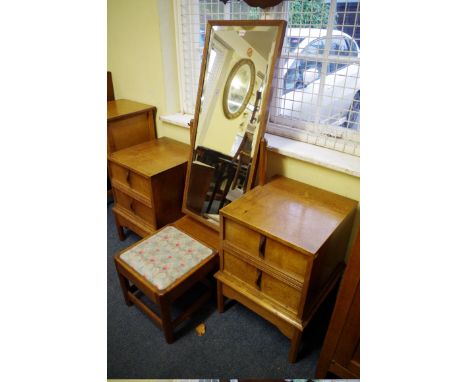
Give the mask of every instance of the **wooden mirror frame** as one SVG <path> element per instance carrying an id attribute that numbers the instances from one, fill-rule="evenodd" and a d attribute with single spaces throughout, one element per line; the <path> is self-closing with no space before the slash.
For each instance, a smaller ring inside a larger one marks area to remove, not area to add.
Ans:
<path id="1" fill-rule="evenodd" d="M 225 117 L 229 119 L 234 119 L 241 115 L 244 111 L 252 95 L 256 75 L 256 71 L 255 66 L 252 60 L 244 58 L 238 61 L 231 70 L 225 84 L 222 104 Z M 243 65 L 247 65 L 249 67 L 251 75 L 249 86 L 242 103 L 238 110 L 236 112 L 232 112 L 229 110 L 228 101 L 232 81 L 239 70 Z"/>
<path id="2" fill-rule="evenodd" d="M 185 214 L 207 226 L 217 231 L 221 230 L 219 225 L 211 222 L 187 208 L 187 198 L 193 159 L 196 141 L 201 102 L 201 97 L 204 84 L 207 61 L 207 55 L 211 36 L 211 32 L 214 26 L 227 26 L 240 27 L 245 26 L 249 27 L 262 26 L 273 26 L 278 27 L 277 37 L 275 43 L 275 48 L 272 58 L 272 66 L 268 76 L 266 90 L 262 97 L 262 103 L 261 112 L 259 116 L 259 123 L 257 136 L 253 149 L 252 164 L 247 183 L 246 191 L 251 190 L 256 172 L 256 168 L 260 143 L 265 133 L 271 95 L 271 89 L 274 73 L 276 69 L 278 58 L 280 56 L 286 29 L 287 22 L 284 20 L 208 20 L 205 36 L 205 40 L 196 102 L 195 112 L 193 122 L 190 133 L 191 141 L 191 149 L 189 157 L 183 199 L 182 210 Z"/>

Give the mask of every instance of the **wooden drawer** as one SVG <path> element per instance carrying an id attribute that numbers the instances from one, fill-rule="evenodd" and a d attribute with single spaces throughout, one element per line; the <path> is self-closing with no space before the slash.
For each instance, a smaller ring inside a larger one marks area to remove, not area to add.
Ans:
<path id="1" fill-rule="evenodd" d="M 111 178 L 112 186 L 130 195 L 150 207 L 152 206 L 151 199 L 151 184 L 150 179 L 144 177 L 113 162 L 109 162 L 109 167 Z"/>
<path id="2" fill-rule="evenodd" d="M 262 272 L 261 276 L 260 289 L 264 295 L 270 298 L 292 312 L 297 313 L 299 308 L 301 297 L 301 291 L 300 291 L 281 281 L 272 276 L 265 272 Z"/>
<path id="3" fill-rule="evenodd" d="M 135 215 L 139 217 L 148 223 L 156 229 L 156 225 L 155 218 L 153 209 L 149 207 L 128 195 L 123 192 L 119 191 L 118 189 L 114 189 L 114 193 L 116 200 L 116 204 L 125 209 L 130 213 Z"/>
<path id="4" fill-rule="evenodd" d="M 223 271 L 237 278 L 247 285 L 260 291 L 265 296 L 287 309 L 293 313 L 297 313 L 299 308 L 302 292 L 300 288 L 294 287 L 280 280 L 266 272 L 245 261 L 239 256 L 224 250 L 223 253 Z"/>
<path id="5" fill-rule="evenodd" d="M 236 256 L 224 250 L 223 255 L 223 271 L 237 278 L 252 287 L 258 288 L 257 281 L 258 280 L 260 271 L 258 271 L 256 267 L 240 259 Z"/>
<path id="6" fill-rule="evenodd" d="M 295 274 L 294 278 L 303 281 L 305 275 L 308 269 L 308 262 L 310 257 L 303 254 L 275 240 L 268 238 L 257 232 L 228 219 L 225 219 L 225 240 L 229 246 L 242 251 L 258 260 L 266 262 L 271 266 L 281 272 Z"/>
<path id="7" fill-rule="evenodd" d="M 264 251 L 264 260 L 279 269 L 299 275 L 303 279 L 308 270 L 308 262 L 311 258 L 277 241 L 267 238 Z"/>
<path id="8" fill-rule="evenodd" d="M 248 228 L 233 221 L 229 219 L 224 219 L 224 239 L 236 247 L 248 252 L 250 255 L 258 257 L 259 255 L 259 249 L 261 241 L 262 235 L 259 233 Z"/>
<path id="9" fill-rule="evenodd" d="M 117 223 L 121 226 L 126 227 L 134 232 L 141 237 L 145 237 L 154 234 L 156 231 L 156 229 L 141 219 L 135 217 L 135 215 L 127 212 L 127 210 L 123 208 L 119 205 L 117 205 L 112 208 Z"/>

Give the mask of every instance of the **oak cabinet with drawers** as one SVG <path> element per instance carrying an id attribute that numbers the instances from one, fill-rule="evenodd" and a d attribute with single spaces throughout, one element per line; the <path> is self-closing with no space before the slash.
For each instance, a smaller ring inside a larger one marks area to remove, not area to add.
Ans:
<path id="1" fill-rule="evenodd" d="M 218 285 L 218 309 L 221 313 L 224 309 L 224 297 L 236 300 L 277 326 L 282 333 L 292 340 L 289 356 L 290 362 L 295 362 L 299 348 L 302 333 L 321 303 L 337 282 L 342 271 L 357 202 L 353 200 L 283 177 L 276 177 L 270 183 L 257 187 L 220 210 L 221 220 L 220 271 L 215 275 Z"/>
<path id="2" fill-rule="evenodd" d="M 115 204 L 113 208 L 118 233 L 121 240 L 125 238 L 123 232 L 123 226 L 143 237 L 151 234 L 165 225 L 173 222 L 182 216 L 181 208 L 187 164 L 190 146 L 168 138 L 162 137 L 111 153 L 108 157 L 108 166 Z"/>

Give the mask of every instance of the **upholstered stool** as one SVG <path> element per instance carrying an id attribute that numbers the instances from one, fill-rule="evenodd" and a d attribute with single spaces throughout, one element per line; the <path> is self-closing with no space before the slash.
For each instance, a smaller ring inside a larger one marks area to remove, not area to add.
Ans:
<path id="1" fill-rule="evenodd" d="M 115 262 L 125 301 L 128 306 L 135 304 L 159 326 L 163 329 L 167 343 L 172 343 L 174 339 L 173 332 L 176 326 L 188 317 L 211 297 L 212 291 L 205 277 L 217 268 L 218 264 L 217 251 L 201 243 L 174 226 L 166 226 L 154 234 L 141 240 L 130 247 L 122 251 L 115 256 Z M 200 281 L 209 287 L 202 295 L 174 320 L 171 319 L 171 303 Z M 149 299 L 160 307 L 160 317 L 138 297 L 139 291 L 146 295 Z"/>

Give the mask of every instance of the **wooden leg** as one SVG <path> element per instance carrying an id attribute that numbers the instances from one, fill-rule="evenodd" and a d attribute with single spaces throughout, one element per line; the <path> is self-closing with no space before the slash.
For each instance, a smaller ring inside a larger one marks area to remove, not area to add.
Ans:
<path id="1" fill-rule="evenodd" d="M 290 350 L 288 355 L 288 359 L 290 363 L 295 363 L 297 359 L 298 352 L 300 345 L 302 334 L 301 330 L 295 329 L 294 332 L 293 336 L 291 340 L 291 345 Z"/>
<path id="2" fill-rule="evenodd" d="M 119 220 L 115 214 L 114 212 L 115 224 L 116 229 L 117 227 L 117 232 L 119 235 L 120 242 L 125 240 L 125 235 L 123 231 L 123 227 L 120 225 Z"/>
<path id="3" fill-rule="evenodd" d="M 222 283 L 219 281 L 217 281 L 217 307 L 218 313 L 223 313 L 224 311 L 224 297 L 222 291 Z"/>
<path id="4" fill-rule="evenodd" d="M 171 318 L 170 304 L 169 302 L 162 299 L 161 298 L 160 305 L 161 313 L 162 327 L 165 337 L 167 343 L 170 344 L 174 341 L 173 330 Z"/>
<path id="5" fill-rule="evenodd" d="M 119 237 L 120 241 L 124 241 L 125 239 L 125 235 L 123 231 L 123 227 L 119 224 L 117 222 L 117 232 L 119 235 Z"/>
<path id="6" fill-rule="evenodd" d="M 124 297 L 126 305 L 128 306 L 132 306 L 134 304 L 133 303 L 128 296 L 129 291 L 130 287 L 129 281 L 122 275 L 120 273 L 117 268 L 117 271 L 121 287 Z"/>

